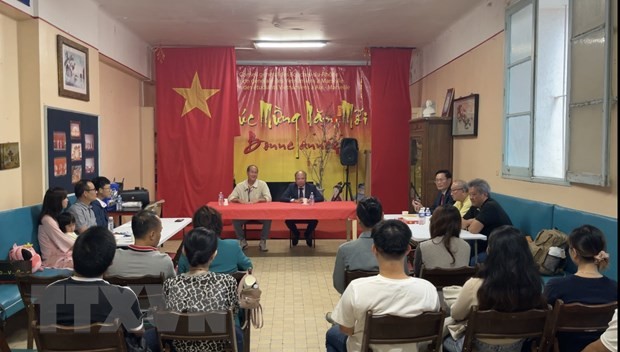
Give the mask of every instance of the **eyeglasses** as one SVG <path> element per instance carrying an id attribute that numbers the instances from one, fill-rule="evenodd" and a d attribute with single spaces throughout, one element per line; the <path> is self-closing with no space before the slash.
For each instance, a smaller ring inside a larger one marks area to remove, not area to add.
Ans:
<path id="1" fill-rule="evenodd" d="M 452 191 L 451 192 L 459 191 L 463 191 L 463 188 L 454 188 L 450 190 Z"/>

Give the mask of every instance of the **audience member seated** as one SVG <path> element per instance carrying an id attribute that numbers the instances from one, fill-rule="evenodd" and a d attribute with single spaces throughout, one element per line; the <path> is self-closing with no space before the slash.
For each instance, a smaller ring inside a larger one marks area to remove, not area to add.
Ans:
<path id="1" fill-rule="evenodd" d="M 433 203 L 430 207 L 431 212 L 434 212 L 435 208 L 442 205 L 450 205 L 454 204 L 454 200 L 452 197 L 450 188 L 452 181 L 452 173 L 448 170 L 438 170 L 435 175 L 435 184 L 437 188 L 438 193 Z M 422 203 L 418 199 L 412 200 L 412 205 L 417 213 L 423 207 Z"/>
<path id="2" fill-rule="evenodd" d="M 362 232 L 356 240 L 341 244 L 337 252 L 333 274 L 333 286 L 341 295 L 345 289 L 345 270 L 351 270 L 378 271 L 378 263 L 372 251 L 373 240 L 371 234 L 373 227 L 383 220 L 383 211 L 381 203 L 375 197 L 369 197 L 362 200 L 357 204 L 356 213 Z"/>
<path id="3" fill-rule="evenodd" d="M 96 200 L 97 191 L 94 185 L 90 180 L 82 179 L 75 184 L 74 191 L 77 200 L 68 210 L 76 219 L 76 224 L 77 226 L 76 231 L 78 234 L 83 232 L 90 227 L 97 226 L 96 219 L 91 203 Z"/>
<path id="4" fill-rule="evenodd" d="M 459 238 L 460 233 L 461 217 L 457 209 L 453 206 L 439 206 L 431 218 L 430 229 L 430 233 L 431 239 L 422 242 L 416 247 L 414 266 L 414 275 L 419 278 L 422 265 L 426 268 L 457 268 L 469 265 L 470 251 L 470 247 L 467 242 Z"/>
<path id="5" fill-rule="evenodd" d="M 57 216 L 57 220 L 59 225 L 60 230 L 66 235 L 74 240 L 77 239 L 77 235 L 75 232 L 76 224 L 76 220 L 74 216 L 70 213 L 66 212 L 62 212 Z"/>
<path id="6" fill-rule="evenodd" d="M 108 213 L 106 209 L 108 205 L 107 204 L 111 196 L 111 183 L 109 179 L 102 176 L 100 176 L 93 179 L 92 182 L 96 191 L 96 199 L 91 202 L 92 209 L 95 215 L 97 227 L 98 226 L 108 227 Z"/>
<path id="7" fill-rule="evenodd" d="M 42 266 L 56 268 L 73 268 L 72 250 L 75 240 L 73 236 L 63 233 L 57 220 L 62 211 L 68 204 L 67 192 L 59 186 L 46 191 L 43 201 L 41 212 L 39 216 L 38 239 L 42 256 Z"/>
<path id="8" fill-rule="evenodd" d="M 252 262 L 244 253 L 241 249 L 237 241 L 230 239 L 221 239 L 221 235 L 223 227 L 221 214 L 215 209 L 207 206 L 201 206 L 195 213 L 193 217 L 193 227 L 203 227 L 213 231 L 217 236 L 217 254 L 209 266 L 209 271 L 217 273 L 233 273 L 239 271 L 246 271 L 252 268 Z M 178 273 L 184 273 L 189 271 L 190 266 L 186 256 L 183 253 L 178 263 Z"/>
<path id="9" fill-rule="evenodd" d="M 582 352 L 617 352 L 617 342 L 618 338 L 617 325 L 617 308 L 607 329 L 600 337 L 599 339 L 593 342 L 587 346 Z"/>
<path id="10" fill-rule="evenodd" d="M 545 294 L 549 303 L 553 305 L 557 299 L 561 299 L 565 304 L 574 303 L 579 303 L 592 305 L 609 303 L 618 300 L 617 282 L 606 277 L 600 273 L 609 263 L 609 256 L 606 252 L 606 242 L 604 234 L 596 227 L 589 225 L 584 225 L 573 230 L 569 236 L 569 255 L 578 268 L 575 274 L 564 277 L 551 279 L 545 286 Z M 567 352 L 580 351 L 599 337 L 599 333 L 584 333 L 580 334 L 559 332 L 557 336 L 560 351 Z"/>
<path id="11" fill-rule="evenodd" d="M 402 263 L 410 249 L 409 242 L 412 236 L 411 231 L 406 224 L 398 220 L 388 220 L 379 224 L 372 229 L 372 252 L 379 265 L 379 274 L 375 276 L 356 279 L 349 284 L 332 313 L 332 319 L 337 323 L 328 330 L 326 337 L 327 352 L 337 351 L 342 352 L 360 350 L 363 336 L 366 312 L 371 309 L 375 315 L 389 314 L 406 317 L 412 317 L 427 311 L 438 311 L 440 306 L 437 290 L 431 283 L 425 280 L 408 276 L 402 269 Z M 389 345 L 389 350 L 408 351 L 415 350 L 415 347 L 409 344 Z M 388 349 L 376 349 L 371 345 L 373 351 L 380 351 Z"/>
<path id="12" fill-rule="evenodd" d="M 164 297 L 167 309 L 180 312 L 199 312 L 232 309 L 236 316 L 239 309 L 237 293 L 237 284 L 235 278 L 231 275 L 216 273 L 209 270 L 210 264 L 217 255 L 218 238 L 214 231 L 201 227 L 196 227 L 185 235 L 183 243 L 185 253 L 190 264 L 190 268 L 188 272 L 166 280 L 164 284 Z M 223 342 L 217 341 L 173 341 L 173 346 L 177 352 L 200 351 L 220 351 L 224 350 Z M 240 327 L 235 325 L 238 350 L 243 351 L 243 334 Z"/>
<path id="13" fill-rule="evenodd" d="M 258 167 L 255 165 L 249 165 L 246 170 L 248 178 L 244 181 L 237 184 L 228 198 L 229 202 L 248 204 L 263 202 L 272 202 L 272 197 L 270 191 L 267 185 L 264 181 L 258 179 Z M 249 220 L 233 220 L 233 226 L 240 245 L 242 249 L 246 249 L 248 245 L 243 230 L 243 224 Z M 262 228 L 259 246 L 260 251 L 268 251 L 266 243 L 271 227 L 271 220 L 259 220 L 262 224 Z"/>
<path id="14" fill-rule="evenodd" d="M 307 174 L 304 170 L 300 170 L 295 173 L 295 182 L 288 185 L 288 186 L 280 198 L 280 201 L 285 202 L 291 202 L 300 203 L 307 202 L 311 194 L 313 194 L 315 202 L 323 202 L 324 198 L 320 191 L 312 184 L 306 183 Z M 318 220 L 303 220 L 309 222 L 304 233 L 305 240 L 308 247 L 312 247 L 312 236 L 318 224 Z M 293 234 L 292 245 L 295 246 L 298 244 L 300 233 L 296 226 L 296 222 L 301 220 L 294 220 L 290 219 L 285 221 L 285 224 Z"/>
<path id="15" fill-rule="evenodd" d="M 158 247 L 161 236 L 162 226 L 161 220 L 153 212 L 146 210 L 141 210 L 133 216 L 131 225 L 133 234 L 135 239 L 135 243 L 125 248 L 120 248 L 116 249 L 116 253 L 112 265 L 107 269 L 106 276 L 113 276 L 138 277 L 147 275 L 152 276 L 159 276 L 162 272 L 166 278 L 172 277 L 176 275 L 172 261 L 168 255 L 159 251 Z"/>
<path id="16" fill-rule="evenodd" d="M 511 226 L 501 226 L 493 231 L 488 238 L 488 256 L 484 264 L 475 277 L 468 280 L 464 285 L 458 297 L 451 308 L 451 318 L 459 325 L 465 324 L 472 306 L 479 306 L 479 310 L 495 310 L 501 312 L 520 312 L 532 309 L 543 309 L 548 307 L 541 290 L 543 283 L 524 235 L 517 229 Z M 520 352 L 524 339 L 475 339 L 474 344 L 477 351 L 489 351 Z M 445 351 L 455 352 L 462 350 L 464 339 L 464 329 L 463 335 L 456 339 L 449 335 L 444 341 L 443 347 Z"/>
<path id="17" fill-rule="evenodd" d="M 116 242 L 111 232 L 103 227 L 93 227 L 78 236 L 73 250 L 74 276 L 54 282 L 45 289 L 40 307 L 40 324 L 44 325 L 55 324 L 70 326 L 84 325 L 101 322 L 108 322 L 118 318 L 126 332 L 126 340 L 133 346 L 144 345 L 142 335 L 144 331 L 138 299 L 133 291 L 126 287 L 112 285 L 102 279 L 104 273 L 111 263 L 114 257 L 116 248 Z M 151 329 L 144 336 L 153 351 L 159 350 L 155 330 Z"/>
<path id="18" fill-rule="evenodd" d="M 465 216 L 471 207 L 471 201 L 468 192 L 468 187 L 466 182 L 462 180 L 456 180 L 452 182 L 451 191 L 451 196 L 455 201 L 454 206 L 459 210 L 461 217 Z"/>
<path id="19" fill-rule="evenodd" d="M 490 198 L 490 185 L 485 180 L 479 179 L 473 179 L 468 184 L 468 191 L 472 206 L 462 220 L 462 227 L 473 234 L 482 234 L 488 237 L 493 230 L 503 225 L 512 225 L 511 220 L 499 203 Z M 474 258 L 469 262 L 473 265 L 477 262 L 482 262 L 486 256 L 486 251 L 487 241 L 478 241 L 478 246 L 479 252 L 478 259 Z M 472 248 L 471 255 L 473 258 L 473 243 L 470 244 Z"/>

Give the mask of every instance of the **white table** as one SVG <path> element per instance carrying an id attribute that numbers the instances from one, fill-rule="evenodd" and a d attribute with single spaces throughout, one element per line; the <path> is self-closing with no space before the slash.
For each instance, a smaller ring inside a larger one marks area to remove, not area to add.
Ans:
<path id="1" fill-rule="evenodd" d="M 192 218 L 160 218 L 162 225 L 161 237 L 159 243 L 160 246 L 166 241 L 175 235 L 192 222 Z M 124 247 L 135 243 L 131 226 L 131 220 L 117 227 L 113 230 L 118 247 Z"/>
<path id="2" fill-rule="evenodd" d="M 430 217 L 426 219 L 425 224 L 408 224 L 409 227 L 412 233 L 412 239 L 419 242 L 430 239 Z M 480 240 L 487 241 L 487 236 L 480 234 L 473 234 L 466 230 L 462 229 L 461 230 L 459 237 L 464 240 L 474 240 L 474 254 L 475 258 L 477 259 L 478 252 L 477 243 L 475 240 Z M 385 220 L 394 219 L 399 219 L 403 217 L 402 214 L 388 214 L 384 215 Z"/>

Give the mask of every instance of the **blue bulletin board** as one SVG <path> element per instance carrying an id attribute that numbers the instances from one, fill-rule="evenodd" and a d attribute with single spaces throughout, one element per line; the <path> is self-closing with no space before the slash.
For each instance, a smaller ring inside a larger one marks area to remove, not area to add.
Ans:
<path id="1" fill-rule="evenodd" d="M 99 175 L 99 123 L 98 116 L 54 108 L 46 107 L 47 159 L 47 173 L 48 187 L 62 187 L 69 193 L 73 193 L 75 183 L 82 179 L 92 179 Z"/>

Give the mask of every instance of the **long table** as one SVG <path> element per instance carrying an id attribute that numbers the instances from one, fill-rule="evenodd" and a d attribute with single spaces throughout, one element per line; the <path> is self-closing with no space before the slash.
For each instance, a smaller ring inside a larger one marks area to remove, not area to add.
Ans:
<path id="1" fill-rule="evenodd" d="M 409 227 L 412 233 L 412 239 L 416 241 L 422 241 L 430 239 L 430 218 L 427 218 L 424 224 L 408 224 Z M 474 252 L 475 258 L 477 258 L 478 251 L 477 242 L 476 240 L 480 240 L 487 241 L 487 236 L 480 234 L 473 234 L 467 230 L 461 229 L 459 237 L 464 240 L 474 240 Z M 388 214 L 384 215 L 385 220 L 392 219 L 401 219 L 403 215 L 399 214 Z"/>
<path id="2" fill-rule="evenodd" d="M 273 202 L 255 203 L 251 204 L 231 203 L 228 205 L 220 205 L 216 202 L 209 202 L 207 206 L 217 209 L 222 215 L 223 220 L 286 220 L 290 219 L 307 220 L 315 219 L 318 220 L 347 220 L 347 240 L 356 238 L 357 234 L 356 205 L 353 201 L 336 201 L 334 202 L 321 202 L 310 205 L 305 205 L 297 203 Z"/>
<path id="3" fill-rule="evenodd" d="M 159 243 L 160 246 L 166 241 L 181 231 L 192 222 L 192 218 L 160 218 L 162 225 L 161 237 Z M 131 220 L 117 227 L 115 227 L 113 231 L 118 247 L 124 247 L 133 244 L 134 242 L 133 232 L 131 226 Z"/>

